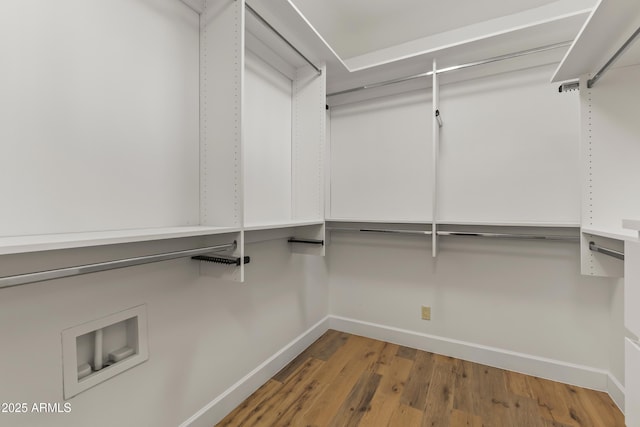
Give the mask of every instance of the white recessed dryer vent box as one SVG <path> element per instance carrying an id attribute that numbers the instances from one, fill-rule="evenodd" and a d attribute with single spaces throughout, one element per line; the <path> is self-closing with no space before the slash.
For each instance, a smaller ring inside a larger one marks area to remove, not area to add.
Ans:
<path id="1" fill-rule="evenodd" d="M 63 382 L 65 399 L 68 399 L 147 360 L 148 356 L 147 320 L 146 305 L 141 305 L 67 329 L 62 332 Z"/>

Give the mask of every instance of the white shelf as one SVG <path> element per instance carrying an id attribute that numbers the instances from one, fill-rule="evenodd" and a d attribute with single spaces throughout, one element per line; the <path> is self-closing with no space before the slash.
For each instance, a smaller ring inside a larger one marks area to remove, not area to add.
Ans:
<path id="1" fill-rule="evenodd" d="M 638 231 L 640 231 L 640 219 L 638 220 L 626 219 L 622 221 L 623 227 L 623 228 Z"/>
<path id="2" fill-rule="evenodd" d="M 624 229 L 626 229 L 633 230 L 633 234 L 638 238 L 640 239 L 640 220 L 635 220 L 627 219 L 622 221 L 622 225 Z"/>
<path id="3" fill-rule="evenodd" d="M 582 233 L 624 241 L 638 241 L 638 236 L 637 232 L 626 231 L 621 229 L 619 230 L 602 229 L 596 228 L 586 228 L 584 227 L 580 229 Z"/>
<path id="4" fill-rule="evenodd" d="M 335 222 L 358 223 L 369 223 L 392 224 L 418 224 L 422 225 L 427 224 L 427 225 L 431 224 L 431 221 L 419 221 L 402 219 L 398 220 L 373 219 L 351 218 L 327 218 L 326 221 L 329 222 Z"/>
<path id="5" fill-rule="evenodd" d="M 325 220 L 311 220 L 297 221 L 291 220 L 293 221 L 279 222 L 275 223 L 255 224 L 250 224 L 245 226 L 244 229 L 246 231 L 254 231 L 276 229 L 296 227 L 310 226 L 315 225 L 320 225 L 324 224 Z"/>
<path id="6" fill-rule="evenodd" d="M 536 227 L 559 228 L 580 228 L 580 223 L 566 223 L 544 222 L 493 222 L 471 221 L 451 221 L 439 220 L 436 225 L 450 225 L 473 226 L 490 226 L 499 227 L 503 226 L 520 227 Z M 327 222 L 369 223 L 396 224 L 408 224 L 431 225 L 432 221 L 394 220 L 364 219 L 352 218 L 327 218 Z"/>
<path id="7" fill-rule="evenodd" d="M 140 229 L 72 233 L 20 236 L 0 237 L 0 255 L 43 251 L 129 243 L 190 237 L 239 232 L 241 228 L 235 227 L 184 226 L 186 227 L 175 227 Z"/>
<path id="8" fill-rule="evenodd" d="M 515 227 L 530 227 L 553 228 L 580 228 L 580 223 L 567 223 L 545 222 L 493 222 L 471 221 L 448 221 L 442 220 L 438 221 L 437 225 L 454 225 L 477 226 L 489 226 L 502 227 L 506 226 Z"/>
<path id="9" fill-rule="evenodd" d="M 558 82 L 577 78 L 584 74 L 597 72 L 604 64 L 622 45 L 640 25 L 640 2 L 634 1 L 601 0 L 586 22 L 552 78 L 552 82 Z M 614 66 L 624 66 L 640 63 L 640 43 L 635 43 Z"/>

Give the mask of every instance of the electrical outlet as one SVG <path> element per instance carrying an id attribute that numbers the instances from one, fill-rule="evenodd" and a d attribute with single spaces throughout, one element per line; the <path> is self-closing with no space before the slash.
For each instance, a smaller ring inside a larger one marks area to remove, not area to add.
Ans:
<path id="1" fill-rule="evenodd" d="M 424 320 L 431 320 L 431 307 L 427 306 L 422 306 L 421 311 L 421 318 Z"/>

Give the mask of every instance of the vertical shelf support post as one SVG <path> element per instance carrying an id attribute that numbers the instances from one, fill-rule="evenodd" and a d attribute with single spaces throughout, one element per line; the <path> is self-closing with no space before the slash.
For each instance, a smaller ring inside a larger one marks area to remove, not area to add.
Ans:
<path id="1" fill-rule="evenodd" d="M 432 255 L 435 259 L 437 255 L 437 208 L 438 170 L 439 144 L 440 133 L 439 116 L 439 91 L 436 59 L 433 60 L 432 85 L 432 135 L 433 177 L 432 200 Z"/>

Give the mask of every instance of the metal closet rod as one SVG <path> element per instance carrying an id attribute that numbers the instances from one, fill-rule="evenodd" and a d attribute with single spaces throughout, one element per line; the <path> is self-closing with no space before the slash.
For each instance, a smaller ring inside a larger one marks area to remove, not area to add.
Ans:
<path id="1" fill-rule="evenodd" d="M 399 234 L 422 235 L 432 235 L 432 231 L 412 230 L 390 229 L 368 229 L 364 228 L 360 229 L 357 228 L 327 227 L 327 230 L 333 231 L 352 232 L 367 232 L 380 233 Z"/>
<path id="2" fill-rule="evenodd" d="M 500 233 L 478 232 L 445 231 L 437 231 L 437 236 L 450 236 L 473 237 L 491 238 L 510 239 L 538 240 L 561 241 L 579 241 L 579 236 L 549 235 L 524 234 L 512 233 Z"/>
<path id="3" fill-rule="evenodd" d="M 516 233 L 503 233 L 481 232 L 453 231 L 437 231 L 435 235 L 442 236 L 475 237 L 490 238 L 515 239 L 534 240 L 561 241 L 570 241 L 575 242 L 579 241 L 579 236 L 549 235 L 524 234 Z M 433 235 L 432 231 L 411 230 L 389 229 L 369 229 L 347 228 L 340 228 L 328 227 L 327 230 L 334 231 L 361 232 L 372 232 L 396 234 L 406 234 L 429 235 Z"/>
<path id="4" fill-rule="evenodd" d="M 591 89 L 603 75 L 613 64 L 625 51 L 633 42 L 640 33 L 640 26 L 625 42 L 621 47 L 605 64 L 592 78 L 587 81 L 587 87 Z"/>
<path id="5" fill-rule="evenodd" d="M 10 276 L 0 277 L 0 288 L 12 287 L 26 284 L 68 277 L 127 267 L 152 263 L 187 257 L 195 256 L 222 250 L 234 249 L 238 246 L 235 241 L 231 243 L 194 249 L 177 251 L 151 255 L 123 259 L 77 266 L 54 269 L 31 273 Z"/>
<path id="6" fill-rule="evenodd" d="M 624 252 L 619 251 L 604 247 L 598 245 L 594 242 L 593 241 L 589 242 L 589 249 L 592 251 L 604 254 L 624 261 L 625 257 Z"/>
<path id="7" fill-rule="evenodd" d="M 569 41 L 553 44 L 494 57 L 478 61 L 443 68 L 435 71 L 440 74 L 486 64 L 514 58 L 547 51 L 569 46 L 572 43 Z M 362 86 L 354 88 L 331 93 L 327 95 L 328 97 L 350 93 L 362 90 L 382 87 L 433 75 L 433 71 L 427 72 L 410 76 Z"/>
<path id="8" fill-rule="evenodd" d="M 312 62 L 291 43 L 267 21 L 256 11 L 248 4 L 244 3 L 247 10 L 265 26 L 269 29 L 275 34 L 283 41 L 302 58 L 314 69 L 315 69 L 318 74 L 322 74 L 322 70 L 318 67 Z"/>

